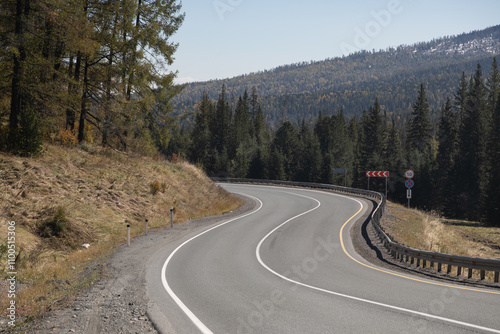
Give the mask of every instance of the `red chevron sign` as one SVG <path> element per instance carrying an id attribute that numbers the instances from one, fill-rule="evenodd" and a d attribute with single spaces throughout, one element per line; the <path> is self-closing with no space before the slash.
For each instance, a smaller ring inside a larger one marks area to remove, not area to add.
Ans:
<path id="1" fill-rule="evenodd" d="M 367 177 L 389 177 L 389 171 L 367 171 L 366 174 Z"/>

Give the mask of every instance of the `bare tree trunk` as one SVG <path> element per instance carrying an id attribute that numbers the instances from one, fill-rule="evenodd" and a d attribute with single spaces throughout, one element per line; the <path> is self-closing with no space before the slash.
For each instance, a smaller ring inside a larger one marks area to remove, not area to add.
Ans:
<path id="1" fill-rule="evenodd" d="M 22 86 L 22 83 L 24 75 L 24 63 L 26 59 L 26 53 L 22 36 L 24 31 L 24 24 L 23 20 L 28 16 L 30 7 L 29 0 L 16 0 L 15 30 L 14 34 L 18 44 L 19 55 L 14 54 L 13 59 L 14 64 L 11 87 L 11 108 L 9 118 L 9 132 L 8 143 L 10 148 L 14 148 L 17 143 L 17 136 L 19 119 L 23 110 L 25 98 Z"/>
<path id="2" fill-rule="evenodd" d="M 73 75 L 73 79 L 75 83 L 78 83 L 80 79 L 81 65 L 82 56 L 80 51 L 78 51 L 77 54 L 74 73 L 71 73 L 72 67 L 73 62 L 71 60 L 69 72 Z M 76 118 L 76 113 L 74 109 L 70 107 L 66 109 L 66 128 L 74 131 Z M 72 83 L 70 83 L 68 89 L 70 95 L 76 94 L 77 87 Z"/>
<path id="3" fill-rule="evenodd" d="M 78 141 L 81 142 L 84 140 L 85 122 L 87 115 L 87 106 L 88 84 L 88 64 L 87 60 L 85 60 L 84 71 L 84 80 L 82 96 L 81 107 L 80 119 L 79 123 L 78 136 Z"/>
<path id="4" fill-rule="evenodd" d="M 108 69 L 106 85 L 106 98 L 104 108 L 104 122 L 102 132 L 102 145 L 104 146 L 108 144 L 108 138 L 109 130 L 111 123 L 111 110 L 112 96 L 111 92 L 112 80 L 112 73 L 114 53 L 115 53 L 113 44 L 115 39 L 116 31 L 116 27 L 118 19 L 118 15 L 116 15 L 113 23 L 112 34 L 110 45 L 110 52 L 108 62 Z"/>
<path id="5" fill-rule="evenodd" d="M 129 76 L 128 81 L 126 93 L 126 99 L 129 100 L 131 99 L 131 93 L 133 82 L 134 73 L 133 71 L 133 67 L 136 62 L 137 43 L 136 39 L 133 44 L 132 52 L 132 56 L 131 63 L 132 69 Z M 137 31 L 139 30 L 140 26 L 140 22 L 141 10 L 142 0 L 138 0 L 137 10 L 136 21 L 136 25 L 135 23 L 136 30 L 135 34 L 137 35 Z"/>
<path id="6" fill-rule="evenodd" d="M 65 128 L 67 129 L 74 130 L 74 121 L 75 123 L 74 111 L 71 107 L 67 107 L 66 110 L 66 121 Z M 73 70 L 74 58 L 73 54 L 71 54 L 69 59 L 69 63 L 68 72 L 70 78 L 73 74 Z M 68 93 L 70 97 L 70 98 L 74 91 L 74 86 L 72 82 L 70 81 L 68 85 Z"/>

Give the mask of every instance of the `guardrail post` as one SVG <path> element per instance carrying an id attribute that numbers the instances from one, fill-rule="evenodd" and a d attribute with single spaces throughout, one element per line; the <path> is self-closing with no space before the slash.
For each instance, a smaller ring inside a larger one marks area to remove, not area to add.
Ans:
<path id="1" fill-rule="evenodd" d="M 457 266 L 457 276 L 461 276 L 462 268 L 461 266 Z"/>
<path id="2" fill-rule="evenodd" d="M 127 246 L 131 247 L 130 246 L 130 226 L 131 225 L 127 224 Z"/>
<path id="3" fill-rule="evenodd" d="M 481 270 L 480 273 L 480 279 L 483 280 L 485 279 L 485 270 Z"/>
<path id="4" fill-rule="evenodd" d="M 173 228 L 173 213 L 174 209 L 172 209 L 174 208 L 170 209 L 170 214 L 171 228 Z"/>
<path id="5" fill-rule="evenodd" d="M 437 271 L 438 273 L 442 271 L 442 263 L 440 262 L 438 262 Z"/>
<path id="6" fill-rule="evenodd" d="M 145 235 L 147 235 L 148 231 L 148 219 L 146 219 L 145 222 Z"/>
<path id="7" fill-rule="evenodd" d="M 416 265 L 417 268 L 420 267 L 420 258 L 417 258 Z"/>
<path id="8" fill-rule="evenodd" d="M 472 278 L 473 273 L 473 269 L 472 268 L 468 268 L 468 279 Z"/>
<path id="9" fill-rule="evenodd" d="M 494 283 L 499 283 L 499 273 L 497 270 L 494 275 Z"/>
<path id="10" fill-rule="evenodd" d="M 426 259 L 422 260 L 422 268 L 425 268 L 426 266 L 426 260 L 424 260 Z"/>
<path id="11" fill-rule="evenodd" d="M 448 263 L 447 268 L 447 274 L 450 274 L 451 272 L 452 267 L 451 264 Z"/>

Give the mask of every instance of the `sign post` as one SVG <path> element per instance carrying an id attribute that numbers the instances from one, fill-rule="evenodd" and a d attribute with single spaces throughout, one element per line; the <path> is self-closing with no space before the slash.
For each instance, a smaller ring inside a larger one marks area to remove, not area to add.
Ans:
<path id="1" fill-rule="evenodd" d="M 414 171 L 412 170 L 407 170 L 405 173 L 405 177 L 408 179 L 405 181 L 405 185 L 407 189 L 408 208 L 410 208 L 410 201 L 412 194 L 411 188 L 414 186 L 414 182 L 412 179 L 414 176 Z"/>

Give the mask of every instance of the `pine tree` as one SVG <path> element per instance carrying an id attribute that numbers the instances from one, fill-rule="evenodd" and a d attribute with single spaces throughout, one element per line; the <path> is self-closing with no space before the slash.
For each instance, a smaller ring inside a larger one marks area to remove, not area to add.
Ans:
<path id="1" fill-rule="evenodd" d="M 279 129 L 277 130 L 272 146 L 275 153 L 279 152 L 282 158 L 283 167 L 285 178 L 285 180 L 292 180 L 295 174 L 296 170 L 297 160 L 299 151 L 298 138 L 298 132 L 294 125 L 289 121 L 285 121 Z"/>
<path id="2" fill-rule="evenodd" d="M 490 122 L 487 110 L 487 91 L 483 81 L 482 67 L 478 64 L 475 74 L 469 86 L 469 92 L 466 101 L 466 106 L 460 128 L 459 136 L 460 140 L 458 157 L 457 162 L 457 172 L 456 176 L 459 181 L 455 202 L 455 207 L 459 216 L 474 220 L 482 219 L 483 215 L 481 211 L 485 204 L 485 199 L 486 189 L 488 182 L 488 155 L 487 148 L 488 146 Z"/>
<path id="3" fill-rule="evenodd" d="M 259 147 L 263 147 L 266 144 L 267 140 L 268 131 L 265 121 L 264 113 L 260 105 L 257 107 L 257 111 L 253 119 L 253 125 L 254 131 L 253 129 L 254 136 Z"/>
<path id="4" fill-rule="evenodd" d="M 227 100 L 226 91 L 225 85 L 223 84 L 217 103 L 216 107 L 215 116 L 212 124 L 210 128 L 211 132 L 214 136 L 214 146 L 216 150 L 220 153 L 225 149 L 227 155 L 227 152 L 232 135 L 231 131 L 232 129 L 231 125 L 232 121 L 232 112 L 230 108 Z"/>
<path id="5" fill-rule="evenodd" d="M 410 121 L 407 140 L 408 151 L 415 151 L 421 154 L 427 155 L 431 154 L 432 142 L 432 125 L 430 121 L 430 109 L 423 84 L 422 84 L 418 93 L 417 99 L 413 106 L 412 118 Z"/>
<path id="6" fill-rule="evenodd" d="M 298 181 L 311 182 L 315 182 L 319 181 L 319 175 L 321 167 L 321 154 L 320 145 L 317 137 L 303 119 L 300 133 L 299 134 L 299 147 L 296 172 L 294 179 Z"/>
<path id="7" fill-rule="evenodd" d="M 234 136 L 232 144 L 235 150 L 241 143 L 247 143 L 250 139 L 250 129 L 251 125 L 250 110 L 248 96 L 246 89 L 242 98 L 240 95 L 234 114 L 233 121 L 233 132 Z"/>
<path id="8" fill-rule="evenodd" d="M 363 143 L 361 147 L 361 165 L 364 170 L 382 170 L 385 164 L 384 159 L 384 148 L 387 146 L 384 140 L 386 137 L 385 133 L 386 129 L 383 121 L 381 108 L 377 98 L 374 105 L 370 107 L 368 113 L 364 114 L 362 119 L 363 135 Z"/>
<path id="9" fill-rule="evenodd" d="M 403 151 L 401 139 L 400 134 L 396 126 L 394 119 L 391 122 L 391 126 L 388 133 L 388 143 L 386 151 L 386 158 L 387 168 L 391 173 L 396 172 L 403 167 Z"/>
<path id="10" fill-rule="evenodd" d="M 266 155 L 266 151 L 262 148 L 258 148 L 250 163 L 248 172 L 247 177 L 253 179 L 265 179 L 269 177 L 267 164 L 266 164 L 269 160 L 268 156 Z"/>
<path id="11" fill-rule="evenodd" d="M 179 13 L 181 7 L 176 1 L 134 0 L 123 1 L 53 0 L 49 1 L 33 0 L 7 0 L 0 3 L 1 21 L 0 38 L 4 44 L 0 51 L 1 70 L 8 69 L 12 72 L 10 86 L 10 114 L 11 142 L 19 143 L 18 133 L 22 114 L 36 113 L 33 121 L 44 127 L 45 132 L 57 133 L 61 119 L 65 118 L 64 127 L 70 130 L 75 129 L 78 118 L 78 137 L 80 141 L 89 137 L 84 133 L 90 123 L 95 130 L 102 132 L 102 145 L 118 144 L 124 148 L 128 146 L 156 143 L 164 149 L 167 144 L 167 129 L 172 123 L 168 116 L 171 110 L 168 102 L 180 90 L 172 85 L 175 75 L 162 66 L 171 64 L 177 45 L 169 40 L 182 23 L 184 15 Z"/>
<path id="12" fill-rule="evenodd" d="M 500 72 L 499 72 L 496 58 L 493 59 L 492 68 L 489 77 L 488 76 L 486 87 L 488 91 L 487 104 L 488 113 L 492 116 L 495 111 L 495 109 L 498 102 L 500 91 Z"/>
<path id="13" fill-rule="evenodd" d="M 333 133 L 333 139 L 332 148 L 331 152 L 334 160 L 334 168 L 341 169 L 347 169 L 348 171 L 352 171 L 354 156 L 353 145 L 351 139 L 349 135 L 347 126 L 343 111 L 343 109 L 340 109 L 337 115 L 332 116 L 330 120 L 331 126 Z M 352 183 L 351 182 L 348 172 L 348 184 Z"/>
<path id="14" fill-rule="evenodd" d="M 485 208 L 486 208 L 487 219 L 488 223 L 494 226 L 500 227 L 500 149 L 500 102 L 497 101 L 497 103 L 493 117 L 493 122 L 489 145 L 489 160 L 491 168 L 491 174 L 487 191 L 486 204 Z"/>
<path id="15" fill-rule="evenodd" d="M 278 147 L 274 146 L 271 149 L 269 158 L 266 169 L 267 169 L 269 178 L 272 180 L 287 180 L 287 174 L 285 170 L 285 159 L 282 153 Z"/>
<path id="16" fill-rule="evenodd" d="M 453 112 L 453 108 L 449 97 L 441 110 L 441 115 L 439 124 L 438 139 L 438 151 L 436 159 L 436 171 L 434 177 L 435 190 L 434 191 L 434 201 L 439 209 L 444 209 L 447 216 L 453 210 L 448 199 L 453 194 L 454 184 L 455 181 L 452 176 L 455 169 L 455 162 L 458 149 L 457 114 Z"/>
<path id="17" fill-rule="evenodd" d="M 349 135 L 353 144 L 353 153 L 354 157 L 353 164 L 353 169 L 350 173 L 352 176 L 352 187 L 362 187 L 362 180 L 364 176 L 361 166 L 361 147 L 364 141 L 363 128 L 359 123 L 358 119 L 354 117 L 350 120 L 349 125 Z"/>
<path id="18" fill-rule="evenodd" d="M 386 169 L 390 172 L 389 183 L 388 196 L 397 199 L 405 198 L 405 188 L 400 185 L 400 177 L 406 165 L 404 160 L 403 147 L 400 133 L 396 126 L 396 121 L 392 119 L 388 134 L 387 147 L 385 153 Z"/>
<path id="19" fill-rule="evenodd" d="M 320 174 L 320 182 L 323 183 L 329 184 L 333 184 L 334 181 L 333 176 L 332 169 L 334 165 L 334 158 L 331 153 L 327 152 L 322 158 L 322 162 Z"/>
<path id="20" fill-rule="evenodd" d="M 192 132 L 192 145 L 190 153 L 190 159 L 204 167 L 206 171 L 210 164 L 210 159 L 209 154 L 211 150 L 212 137 L 213 135 L 210 130 L 210 122 L 213 117 L 214 111 L 213 103 L 209 100 L 208 94 L 204 91 L 200 104 L 198 112 L 195 116 L 195 121 L 194 128 Z"/>
<path id="21" fill-rule="evenodd" d="M 433 189 L 433 185 L 431 177 L 434 160 L 432 126 L 429 117 L 430 112 L 428 102 L 423 84 L 422 84 L 418 93 L 417 99 L 413 106 L 413 112 L 412 112 L 407 135 L 407 155 L 408 167 L 414 170 L 415 174 L 414 180 L 415 184 L 412 197 L 414 205 L 424 208 L 428 207 L 432 203 L 431 196 Z"/>
<path id="22" fill-rule="evenodd" d="M 467 80 L 465 74 L 465 72 L 462 72 L 462 75 L 459 86 L 457 89 L 456 93 L 454 95 L 454 99 L 453 106 L 457 115 L 457 120 L 459 124 L 461 123 L 463 115 L 465 111 L 466 106 L 466 102 L 468 91 L 468 85 Z"/>

